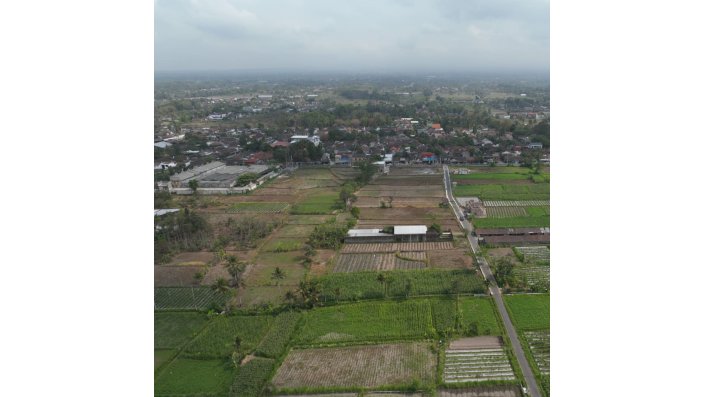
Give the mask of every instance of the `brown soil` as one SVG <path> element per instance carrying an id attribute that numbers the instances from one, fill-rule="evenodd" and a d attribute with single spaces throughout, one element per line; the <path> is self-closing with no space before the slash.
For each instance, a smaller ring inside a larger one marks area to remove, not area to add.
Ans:
<path id="1" fill-rule="evenodd" d="M 199 272 L 205 273 L 207 268 L 204 266 L 154 266 L 154 275 L 155 287 L 191 286 L 195 286 L 199 285 L 199 281 L 195 279 L 195 274 Z"/>
<path id="2" fill-rule="evenodd" d="M 466 250 L 458 249 L 452 250 L 435 250 L 427 252 L 431 267 L 455 269 L 462 269 L 464 268 L 469 269 L 473 267 L 473 262 L 472 257 L 466 254 Z"/>
<path id="3" fill-rule="evenodd" d="M 457 350 L 485 348 L 493 348 L 502 347 L 502 341 L 501 337 L 495 336 L 481 336 L 477 337 L 463 338 L 451 341 L 450 345 L 448 350 Z"/>

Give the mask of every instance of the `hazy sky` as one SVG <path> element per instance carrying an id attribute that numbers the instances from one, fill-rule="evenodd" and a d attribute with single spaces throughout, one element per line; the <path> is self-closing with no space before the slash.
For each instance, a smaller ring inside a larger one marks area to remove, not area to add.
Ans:
<path id="1" fill-rule="evenodd" d="M 155 69 L 159 71 L 174 70 L 261 70 L 390 72 L 437 71 L 549 71 L 549 0 L 235 0 L 155 0 Z"/>

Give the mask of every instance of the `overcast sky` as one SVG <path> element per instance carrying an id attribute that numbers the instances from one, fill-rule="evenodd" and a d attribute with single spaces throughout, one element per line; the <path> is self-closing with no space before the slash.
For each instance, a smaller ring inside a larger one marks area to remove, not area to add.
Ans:
<path id="1" fill-rule="evenodd" d="M 522 71 L 545 72 L 549 71 L 549 0 L 251 0 L 155 0 L 155 70 L 160 71 L 227 70 L 258 70 L 395 72 L 460 71 L 474 72 L 495 71 Z"/>

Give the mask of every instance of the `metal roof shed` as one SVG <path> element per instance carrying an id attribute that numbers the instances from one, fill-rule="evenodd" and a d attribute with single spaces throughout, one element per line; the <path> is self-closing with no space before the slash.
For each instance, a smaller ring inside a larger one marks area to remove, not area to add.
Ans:
<path id="1" fill-rule="evenodd" d="M 394 235 L 411 235 L 426 234 L 428 228 L 424 225 L 406 225 L 404 226 L 394 226 Z"/>

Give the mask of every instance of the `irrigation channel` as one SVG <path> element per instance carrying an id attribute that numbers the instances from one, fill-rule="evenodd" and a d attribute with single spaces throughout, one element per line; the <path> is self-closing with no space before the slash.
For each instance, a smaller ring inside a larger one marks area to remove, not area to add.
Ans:
<path id="1" fill-rule="evenodd" d="M 517 335 L 517 333 L 510 319 L 502 298 L 501 292 L 492 273 L 488 263 L 485 258 L 481 257 L 477 238 L 472 236 L 473 226 L 464 216 L 452 192 L 452 184 L 448 168 L 445 164 L 443 167 L 444 185 L 447 199 L 454 213 L 456 218 L 463 229 L 467 231 L 467 237 L 484 277 L 489 283 L 490 292 L 497 307 L 501 318 L 510 340 L 512 348 L 515 353 L 524 378 L 526 381 L 529 395 L 533 397 L 541 397 L 535 378 Z"/>

